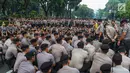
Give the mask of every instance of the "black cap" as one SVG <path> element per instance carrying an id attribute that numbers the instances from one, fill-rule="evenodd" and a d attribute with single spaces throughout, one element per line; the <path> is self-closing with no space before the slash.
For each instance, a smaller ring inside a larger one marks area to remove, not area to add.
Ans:
<path id="1" fill-rule="evenodd" d="M 43 72 L 48 72 L 51 68 L 53 64 L 51 61 L 50 62 L 46 62 L 41 65 L 40 70 Z"/>
<path id="2" fill-rule="evenodd" d="M 18 38 L 14 38 L 13 41 L 14 45 L 15 44 L 18 42 L 20 42 L 20 39 Z"/>
<path id="3" fill-rule="evenodd" d="M 111 65 L 109 64 L 103 64 L 100 68 L 101 71 L 104 72 L 111 72 Z"/>

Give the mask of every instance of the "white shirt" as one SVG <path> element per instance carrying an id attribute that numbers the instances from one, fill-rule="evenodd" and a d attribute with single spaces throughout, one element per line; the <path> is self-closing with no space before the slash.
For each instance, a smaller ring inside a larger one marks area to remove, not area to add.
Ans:
<path id="1" fill-rule="evenodd" d="M 125 68 L 120 65 L 119 65 L 115 67 L 113 67 L 111 71 L 113 72 L 111 73 L 130 73 L 128 70 L 128 69 Z"/>

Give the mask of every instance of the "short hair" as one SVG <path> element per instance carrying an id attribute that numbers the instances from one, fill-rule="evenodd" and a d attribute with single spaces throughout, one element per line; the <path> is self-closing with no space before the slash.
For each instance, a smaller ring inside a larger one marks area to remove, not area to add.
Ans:
<path id="1" fill-rule="evenodd" d="M 39 34 L 38 33 L 34 33 L 34 36 L 38 36 Z"/>
<path id="2" fill-rule="evenodd" d="M 43 52 L 47 47 L 48 49 L 48 44 L 44 43 L 46 44 L 42 44 L 40 47 Z"/>
<path id="3" fill-rule="evenodd" d="M 33 39 L 30 41 L 32 45 L 34 43 L 37 42 L 37 39 Z"/>
<path id="4" fill-rule="evenodd" d="M 62 42 L 62 38 L 58 38 L 56 39 L 57 43 L 61 44 Z"/>
<path id="5" fill-rule="evenodd" d="M 101 72 L 104 73 L 110 73 L 111 71 L 111 65 L 109 64 L 103 64 L 100 68 Z"/>
<path id="6" fill-rule="evenodd" d="M 81 41 L 77 44 L 78 48 L 82 48 L 83 50 L 84 46 L 84 42 Z"/>
<path id="7" fill-rule="evenodd" d="M 117 65 L 121 65 L 122 61 L 122 55 L 118 53 L 114 55 L 112 59 L 113 62 Z"/>
<path id="8" fill-rule="evenodd" d="M 126 51 L 124 46 L 119 46 L 118 50 L 120 51 L 118 52 L 122 52 L 125 53 Z"/>
<path id="9" fill-rule="evenodd" d="M 40 70 L 44 73 L 44 72 L 47 73 L 52 67 L 53 63 L 51 61 L 49 62 L 45 62 L 41 65 Z"/>
<path id="10" fill-rule="evenodd" d="M 25 31 L 23 31 L 21 32 L 23 36 L 28 33 Z"/>
<path id="11" fill-rule="evenodd" d="M 35 56 L 35 52 L 33 51 L 31 51 L 27 53 L 26 52 L 25 57 L 28 59 L 26 60 L 30 60 Z"/>
<path id="12" fill-rule="evenodd" d="M 102 44 L 109 44 L 110 42 L 110 40 L 108 39 L 104 39 L 102 42 Z"/>
<path id="13" fill-rule="evenodd" d="M 69 57 L 68 55 L 64 54 L 62 54 L 60 61 L 62 64 L 63 65 L 68 63 Z"/>
<path id="14" fill-rule="evenodd" d="M 46 35 L 42 33 L 41 36 L 41 37 Z"/>
<path id="15" fill-rule="evenodd" d="M 59 34 L 56 32 L 55 31 L 54 36 Z"/>
<path id="16" fill-rule="evenodd" d="M 82 36 L 78 36 L 78 39 L 82 39 L 84 37 Z"/>
<path id="17" fill-rule="evenodd" d="M 49 35 L 45 37 L 47 38 L 46 39 L 48 40 L 52 37 Z"/>
<path id="18" fill-rule="evenodd" d="M 129 22 L 125 19 L 124 19 L 119 23 L 121 24 L 125 22 L 125 23 Z"/>
<path id="19" fill-rule="evenodd" d="M 90 42 L 89 43 L 93 41 L 93 39 L 92 38 L 88 38 L 87 37 L 86 42 Z"/>
<path id="20" fill-rule="evenodd" d="M 21 47 L 22 51 L 27 51 L 25 50 L 29 48 L 29 45 L 22 45 Z"/>
<path id="21" fill-rule="evenodd" d="M 71 40 L 73 39 L 70 37 L 66 37 L 65 40 L 67 43 L 70 39 Z"/>
<path id="22" fill-rule="evenodd" d="M 13 41 L 14 45 L 15 44 L 18 42 L 20 42 L 20 39 L 18 38 L 14 38 Z"/>
<path id="23" fill-rule="evenodd" d="M 107 44 L 102 44 L 101 47 L 102 52 L 106 54 L 107 53 L 109 49 L 109 45 Z"/>

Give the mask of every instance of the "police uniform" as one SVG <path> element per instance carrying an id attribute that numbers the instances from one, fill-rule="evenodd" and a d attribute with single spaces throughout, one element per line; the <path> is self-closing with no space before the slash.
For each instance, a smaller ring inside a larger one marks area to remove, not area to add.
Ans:
<path id="1" fill-rule="evenodd" d="M 71 56 L 70 66 L 74 68 L 77 68 L 79 71 L 83 66 L 84 62 L 86 62 L 87 64 L 88 60 L 88 52 L 82 49 L 76 48 L 78 49 L 75 48 L 72 52 L 72 58 Z"/>
<path id="2" fill-rule="evenodd" d="M 52 45 L 50 50 L 52 50 L 52 55 L 54 56 L 56 64 L 58 62 L 59 62 L 63 52 L 63 54 L 68 54 L 65 48 L 63 48 L 65 47 L 60 44 L 55 44 L 53 45 Z"/>
<path id="3" fill-rule="evenodd" d="M 38 54 L 37 55 L 38 68 L 42 67 L 41 66 L 44 62 L 48 62 L 52 61 L 54 65 L 55 63 L 54 58 L 52 54 L 47 53 L 47 52 L 44 51 Z"/>
<path id="4" fill-rule="evenodd" d="M 28 39 L 24 37 L 21 41 L 21 44 L 24 45 L 30 45 L 30 43 Z"/>
<path id="5" fill-rule="evenodd" d="M 32 45 L 29 46 L 30 50 L 31 51 L 33 51 L 37 52 L 36 48 Z"/>
<path id="6" fill-rule="evenodd" d="M 29 61 L 23 61 L 20 65 L 18 69 L 18 73 L 35 73 L 35 69 L 31 62 Z"/>
<path id="7" fill-rule="evenodd" d="M 72 39 L 72 46 L 74 46 L 74 42 L 78 40 L 78 37 L 76 36 L 75 35 Z"/>
<path id="8" fill-rule="evenodd" d="M 11 44 L 11 45 L 7 50 L 5 55 L 5 59 L 9 60 L 10 59 L 13 57 L 17 58 L 16 57 L 18 52 L 17 53 L 17 48 L 15 44 Z"/>
<path id="9" fill-rule="evenodd" d="M 64 66 L 56 73 L 80 73 L 76 68 L 72 68 L 68 66 Z"/>
<path id="10" fill-rule="evenodd" d="M 122 64 L 121 65 L 127 69 L 130 70 L 130 58 L 123 54 L 122 55 Z"/>
<path id="11" fill-rule="evenodd" d="M 89 43 L 84 47 L 84 51 L 85 50 L 88 52 L 89 56 L 89 60 L 92 61 L 92 58 L 95 53 L 95 49 L 96 50 L 94 46 Z"/>
<path id="12" fill-rule="evenodd" d="M 93 73 L 100 72 L 100 67 L 104 64 L 112 64 L 112 60 L 105 54 L 101 53 L 96 53 L 93 58 L 93 62 L 90 70 L 90 73 Z"/>
<path id="13" fill-rule="evenodd" d="M 51 46 L 51 44 L 48 40 L 44 39 L 45 40 L 41 43 L 44 44 L 48 44 L 48 46 Z"/>
<path id="14" fill-rule="evenodd" d="M 78 45 L 77 44 L 82 40 L 76 40 L 74 43 L 74 48 L 78 48 Z"/>
<path id="15" fill-rule="evenodd" d="M 20 65 L 18 69 L 18 73 L 36 73 L 35 69 L 31 61 L 27 60 L 25 61 L 23 61 Z M 35 56 L 35 52 L 29 52 L 27 53 L 26 53 L 25 57 L 28 59 L 34 57 Z M 31 59 L 31 60 L 32 60 L 33 59 Z"/>
<path id="16" fill-rule="evenodd" d="M 18 53 L 14 66 L 14 72 L 18 70 L 19 66 L 20 65 L 22 61 L 26 61 L 27 60 L 25 56 L 25 53 Z"/>
<path id="17" fill-rule="evenodd" d="M 118 65 L 112 68 L 112 73 L 129 73 L 129 70 L 120 65 Z"/>
<path id="18" fill-rule="evenodd" d="M 6 52 L 8 48 L 12 43 L 11 39 L 10 38 L 6 40 L 4 44 L 4 49 L 3 47 L 4 54 Z"/>
<path id="19" fill-rule="evenodd" d="M 97 40 L 94 40 L 92 44 L 95 48 L 96 50 L 96 52 L 98 52 L 100 48 L 100 46 L 103 44 Z"/>

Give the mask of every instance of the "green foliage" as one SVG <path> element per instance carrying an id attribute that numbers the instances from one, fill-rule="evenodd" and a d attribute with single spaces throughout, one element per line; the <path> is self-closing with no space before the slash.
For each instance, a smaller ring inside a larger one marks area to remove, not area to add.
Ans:
<path id="1" fill-rule="evenodd" d="M 78 9 L 77 10 L 72 12 L 73 16 L 77 17 L 78 18 L 93 18 L 94 15 L 94 11 L 91 9 L 86 6 L 88 5 L 79 5 Z"/>

